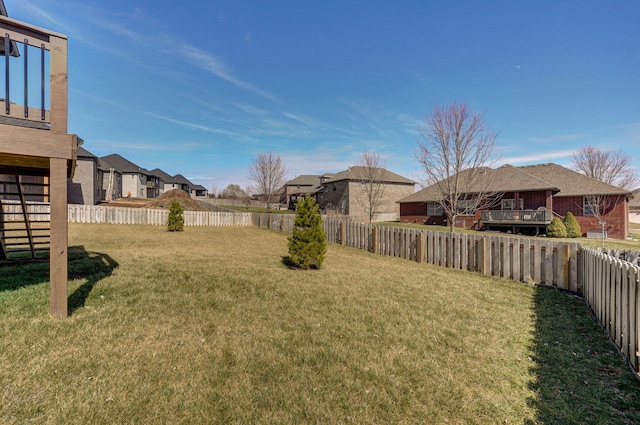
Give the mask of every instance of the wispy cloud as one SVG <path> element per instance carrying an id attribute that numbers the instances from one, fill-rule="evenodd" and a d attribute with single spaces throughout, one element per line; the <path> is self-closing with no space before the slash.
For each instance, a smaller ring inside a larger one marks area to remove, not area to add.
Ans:
<path id="1" fill-rule="evenodd" d="M 521 164 L 525 164 L 558 159 L 563 159 L 568 158 L 572 156 L 574 152 L 573 150 L 561 150 L 563 151 L 543 152 L 537 152 L 525 155 L 506 157 L 502 158 L 498 161 L 498 165 L 510 164 L 515 165 Z"/>
<path id="2" fill-rule="evenodd" d="M 168 117 L 150 112 L 143 112 L 148 115 L 171 123 L 176 124 L 192 129 L 218 134 L 234 137 L 238 137 L 238 134 L 230 131 L 218 129 L 200 124 L 184 121 Z"/>
<path id="3" fill-rule="evenodd" d="M 234 75 L 225 62 L 215 54 L 208 52 L 169 32 L 165 29 L 155 30 L 151 24 L 147 22 L 144 31 L 133 31 L 133 26 L 127 26 L 120 22 L 97 13 L 91 15 L 92 22 L 114 35 L 125 38 L 130 42 L 148 49 L 154 49 L 165 55 L 170 55 L 197 67 L 241 89 L 276 102 L 280 102 L 274 95 L 257 87 L 253 84 Z M 134 15 L 128 16 L 129 20 L 145 23 L 141 13 L 138 9 Z M 167 46 L 179 46 L 179 48 L 171 48 Z"/>
<path id="4" fill-rule="evenodd" d="M 117 141 L 104 139 L 102 140 L 97 140 L 96 144 L 100 146 L 103 150 L 107 147 L 112 148 L 115 150 L 131 150 L 156 151 L 160 150 L 165 151 L 176 151 L 176 143 L 156 143 L 129 141 Z M 196 150 L 202 147 L 202 143 L 182 141 L 179 144 L 181 150 Z"/>

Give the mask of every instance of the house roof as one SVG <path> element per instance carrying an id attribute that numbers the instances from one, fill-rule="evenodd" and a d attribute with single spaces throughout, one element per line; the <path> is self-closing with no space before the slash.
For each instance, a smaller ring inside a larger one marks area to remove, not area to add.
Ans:
<path id="1" fill-rule="evenodd" d="M 180 184 L 185 184 L 189 186 L 193 186 L 193 183 L 180 174 L 175 174 L 177 175 L 173 176 L 174 181 Z"/>
<path id="2" fill-rule="evenodd" d="M 148 172 L 159 178 L 166 183 L 170 183 L 174 182 L 175 179 L 170 175 L 162 170 L 158 168 L 151 170 Z"/>
<path id="3" fill-rule="evenodd" d="M 135 164 L 121 156 L 117 154 L 111 154 L 111 155 L 100 157 L 100 161 L 104 164 L 105 168 L 113 168 L 122 173 L 137 174 L 150 174 L 149 171 Z"/>
<path id="4" fill-rule="evenodd" d="M 632 198 L 629 202 L 629 207 L 632 208 L 636 209 L 640 209 L 640 188 L 639 188 L 632 192 L 633 200 Z"/>
<path id="5" fill-rule="evenodd" d="M 10 43 L 10 56 L 16 57 L 20 56 L 16 43 L 12 40 Z M 8 13 L 4 4 L 4 0 L 0 0 L 0 15 L 8 17 Z M 4 56 L 5 48 L 5 42 L 4 37 L 0 37 L 0 51 Z"/>
<path id="6" fill-rule="evenodd" d="M 204 186 L 197 184 L 199 185 L 194 185 L 192 188 L 192 189 L 200 191 L 207 191 L 207 190 Z"/>
<path id="7" fill-rule="evenodd" d="M 318 175 L 300 175 L 285 183 L 288 186 L 298 186 L 296 185 L 305 186 L 311 186 L 318 185 L 322 176 Z"/>
<path id="8" fill-rule="evenodd" d="M 353 180 L 357 181 L 365 179 L 366 171 L 366 167 L 355 166 L 343 171 L 335 174 L 323 183 L 324 184 L 347 180 Z M 410 184 L 415 186 L 416 182 L 385 169 L 382 169 L 383 173 L 382 178 L 379 180 L 387 183 Z"/>
<path id="9" fill-rule="evenodd" d="M 560 192 L 553 196 L 560 197 L 594 195 L 621 195 L 630 196 L 630 192 L 620 188 L 607 184 L 596 179 L 553 163 L 546 164 L 532 165 L 519 167 L 528 174 L 552 183 L 560 188 Z"/>
<path id="10" fill-rule="evenodd" d="M 96 159 L 98 158 L 93 154 L 84 148 L 80 146 L 78 146 L 77 149 L 77 158 L 82 157 Z"/>
<path id="11" fill-rule="evenodd" d="M 553 197 L 559 197 L 593 195 L 630 195 L 630 193 L 556 164 L 545 164 L 516 167 L 508 164 L 495 169 L 487 168 L 486 177 L 477 181 L 474 187 L 464 190 L 465 193 L 476 193 L 489 190 L 493 192 L 520 192 L 549 190 L 553 192 Z M 437 201 L 442 198 L 437 185 L 433 184 L 399 201 L 401 203 Z"/>

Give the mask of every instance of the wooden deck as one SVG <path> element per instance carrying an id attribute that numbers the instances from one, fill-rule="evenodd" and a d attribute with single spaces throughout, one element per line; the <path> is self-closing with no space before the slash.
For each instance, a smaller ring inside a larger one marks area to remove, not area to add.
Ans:
<path id="1" fill-rule="evenodd" d="M 0 60 L 5 69 L 4 80 L 0 89 L 0 173 L 17 176 L 42 176 L 48 179 L 48 198 L 50 202 L 50 314 L 54 316 L 67 316 L 67 247 L 68 243 L 67 214 L 67 178 L 72 175 L 77 155 L 78 137 L 67 133 L 68 72 L 67 67 L 67 36 L 6 17 L 0 16 L 0 33 L 4 38 L 2 46 L 12 47 L 0 50 Z M 27 66 L 35 56 L 40 62 L 40 66 Z M 30 87 L 31 81 L 39 81 L 38 87 Z M 10 72 L 16 68 L 23 72 Z"/>

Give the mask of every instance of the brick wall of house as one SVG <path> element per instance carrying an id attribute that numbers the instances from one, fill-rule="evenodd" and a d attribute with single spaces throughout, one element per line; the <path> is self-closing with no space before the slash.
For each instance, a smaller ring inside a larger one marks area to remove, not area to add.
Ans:
<path id="1" fill-rule="evenodd" d="M 97 168 L 95 159 L 91 158 L 78 158 L 76 162 L 76 167 L 73 179 L 68 179 L 67 187 L 68 189 L 68 203 L 75 204 L 95 205 L 98 202 L 99 190 L 97 179 Z"/>
<path id="2" fill-rule="evenodd" d="M 321 210 L 326 211 L 332 210 L 341 214 L 349 214 L 349 207 L 348 199 L 349 195 L 348 190 L 349 188 L 348 181 L 344 180 L 333 183 L 328 183 L 323 186 L 324 190 L 317 194 L 317 201 Z M 345 203 L 344 211 L 342 210 L 343 200 Z"/>
<path id="3" fill-rule="evenodd" d="M 396 202 L 414 193 L 414 186 L 403 184 L 385 184 L 383 190 L 383 200 L 379 206 L 375 210 L 376 213 L 389 213 L 399 215 L 400 211 L 399 204 Z M 367 186 L 357 182 L 349 182 L 349 186 L 348 190 L 349 196 L 349 214 L 368 217 Z"/>

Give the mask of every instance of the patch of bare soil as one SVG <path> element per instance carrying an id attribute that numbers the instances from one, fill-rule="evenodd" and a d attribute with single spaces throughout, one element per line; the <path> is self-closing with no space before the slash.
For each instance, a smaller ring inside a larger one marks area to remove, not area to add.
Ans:
<path id="1" fill-rule="evenodd" d="M 201 205 L 182 190 L 176 189 L 167 192 L 147 203 L 146 208 L 155 208 L 168 209 L 173 200 L 177 200 L 186 211 L 206 211 L 206 208 Z"/>

